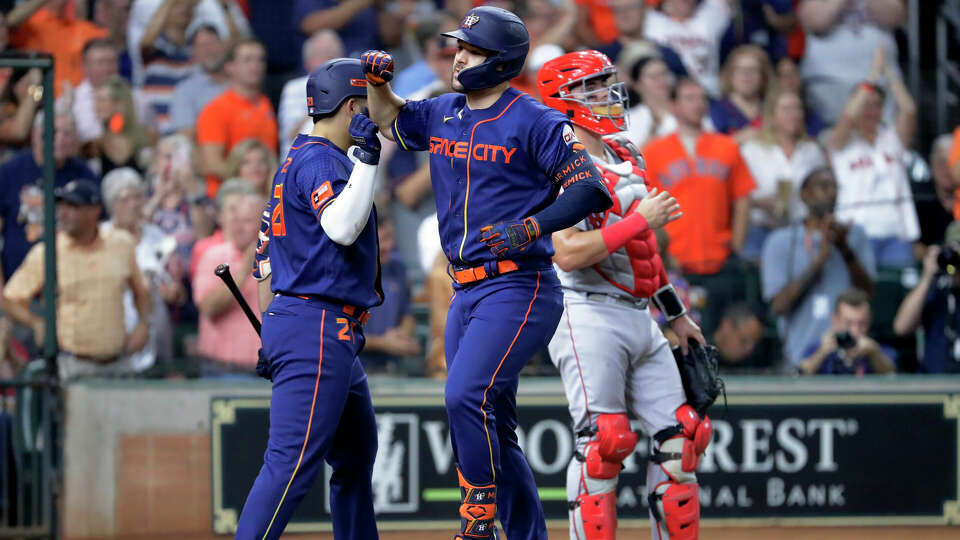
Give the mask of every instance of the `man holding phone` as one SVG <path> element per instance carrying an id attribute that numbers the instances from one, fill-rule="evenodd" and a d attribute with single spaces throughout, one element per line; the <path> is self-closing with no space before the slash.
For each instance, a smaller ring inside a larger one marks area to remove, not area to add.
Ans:
<path id="1" fill-rule="evenodd" d="M 799 367 L 802 374 L 848 374 L 861 375 L 871 373 L 887 373 L 895 371 L 896 352 L 891 348 L 878 343 L 867 335 L 870 326 L 872 314 L 869 298 L 861 289 L 851 288 L 839 295 L 831 321 L 831 328 L 826 331 L 818 343 L 811 343 Z"/>

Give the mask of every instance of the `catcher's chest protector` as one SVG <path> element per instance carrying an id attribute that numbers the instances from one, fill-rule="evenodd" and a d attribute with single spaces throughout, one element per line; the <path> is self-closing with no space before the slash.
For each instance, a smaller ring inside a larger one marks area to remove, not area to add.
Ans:
<path id="1" fill-rule="evenodd" d="M 649 229 L 627 242 L 624 247 L 616 251 L 593 267 L 604 279 L 616 287 L 636 297 L 642 298 L 649 297 L 662 286 L 661 277 L 663 264 L 657 249 L 656 237 L 653 230 Z M 614 224 L 630 214 L 647 194 L 648 190 L 645 180 L 645 172 L 632 160 L 612 165 L 597 163 L 603 174 L 603 180 L 613 199 L 613 205 L 605 213 L 592 215 L 586 219 L 590 229 L 597 229 Z"/>

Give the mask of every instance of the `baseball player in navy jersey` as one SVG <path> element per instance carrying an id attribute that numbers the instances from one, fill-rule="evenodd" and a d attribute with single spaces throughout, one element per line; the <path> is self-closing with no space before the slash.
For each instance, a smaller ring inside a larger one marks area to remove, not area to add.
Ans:
<path id="1" fill-rule="evenodd" d="M 441 238 L 455 282 L 445 333 L 445 353 L 448 370 L 445 399 L 462 498 L 458 539 L 496 539 L 496 512 L 510 540 L 543 539 L 547 537 L 543 513 L 531 472 L 517 441 L 516 394 L 520 370 L 536 350 L 544 347 L 556 328 L 562 309 L 562 292 L 552 264 L 551 232 L 572 226 L 592 212 L 600 212 L 610 206 L 610 198 L 591 159 L 576 140 L 567 118 L 508 85 L 521 70 L 530 44 L 527 30 L 516 15 L 499 8 L 484 6 L 470 10 L 457 29 L 442 35 L 459 40 L 451 74 L 452 93 L 422 101 L 404 101 L 389 89 L 393 61 L 385 52 L 371 51 L 361 57 L 371 86 L 368 90 L 371 113 L 383 133 L 405 150 L 428 150 Z"/>
<path id="2" fill-rule="evenodd" d="M 264 313 L 261 334 L 263 355 L 269 359 L 267 375 L 273 379 L 269 440 L 263 466 L 244 504 L 236 535 L 239 540 L 279 538 L 300 500 L 309 490 L 326 461 L 333 469 L 329 490 L 334 536 L 338 539 L 376 539 L 378 535 L 375 522 L 371 481 L 377 446 L 375 417 L 365 375 L 357 356 L 364 343 L 362 328 L 368 309 L 383 301 L 379 280 L 379 252 L 373 192 L 380 147 L 375 124 L 361 112 L 365 104 L 367 82 L 358 59 L 333 59 L 312 72 L 306 81 L 308 113 L 315 119 L 311 135 L 298 135 L 273 181 L 267 234 L 261 236 L 253 272 L 258 279 L 269 278 L 274 297 Z"/>
<path id="3" fill-rule="evenodd" d="M 612 207 L 554 235 L 555 261 L 564 292 L 564 315 L 548 349 L 562 376 L 576 435 L 576 450 L 568 468 L 567 479 L 571 538 L 581 540 L 613 540 L 616 536 L 616 484 L 622 461 L 634 451 L 638 439 L 627 416 L 631 412 L 654 441 L 647 471 L 647 487 L 654 540 L 696 540 L 699 520 L 698 492 L 694 470 L 712 435 L 711 423 L 686 404 L 680 375 L 668 342 L 647 309 L 651 299 L 666 316 L 685 353 L 690 339 L 705 344 L 700 328 L 686 316 L 684 306 L 668 281 L 652 230 L 681 217 L 678 203 L 666 193 L 647 189 L 641 158 L 633 144 L 620 134 L 625 128 L 626 93 L 623 83 L 616 82 L 616 70 L 607 57 L 598 51 L 581 51 L 564 55 L 545 63 L 538 73 L 537 85 L 545 104 L 567 115 L 574 122 L 574 131 L 603 172 L 603 179 L 614 200 Z"/>

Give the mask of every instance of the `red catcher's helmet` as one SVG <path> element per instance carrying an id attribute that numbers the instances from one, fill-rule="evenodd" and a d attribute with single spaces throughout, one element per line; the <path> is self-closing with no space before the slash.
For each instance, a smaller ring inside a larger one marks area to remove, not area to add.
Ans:
<path id="1" fill-rule="evenodd" d="M 626 129 L 627 123 L 625 113 L 628 106 L 628 99 L 624 83 L 617 81 L 617 70 L 606 55 L 596 50 L 587 50 L 568 53 L 545 63 L 537 74 L 537 88 L 545 104 L 567 115 L 574 124 L 600 135 L 612 134 Z M 612 77 L 612 82 L 593 90 L 587 90 L 587 83 L 593 79 Z"/>

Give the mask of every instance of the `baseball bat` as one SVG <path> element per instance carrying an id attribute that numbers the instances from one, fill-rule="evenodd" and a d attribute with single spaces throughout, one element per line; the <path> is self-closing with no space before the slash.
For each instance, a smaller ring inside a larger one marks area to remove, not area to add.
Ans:
<path id="1" fill-rule="evenodd" d="M 261 332 L 261 323 L 241 293 L 232 275 L 228 264 L 222 263 L 217 266 L 214 272 L 226 285 L 254 328 L 259 336 Z"/>

